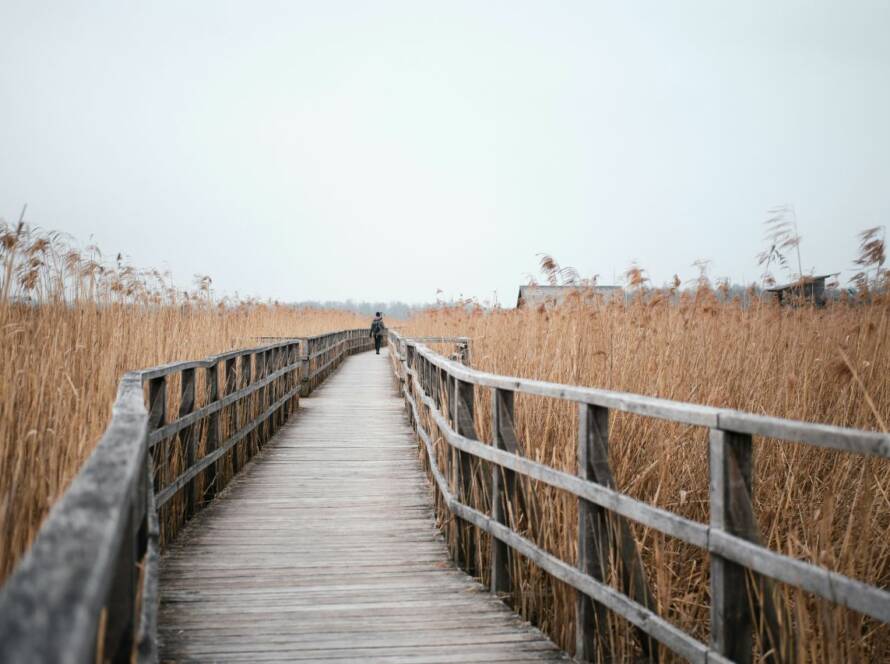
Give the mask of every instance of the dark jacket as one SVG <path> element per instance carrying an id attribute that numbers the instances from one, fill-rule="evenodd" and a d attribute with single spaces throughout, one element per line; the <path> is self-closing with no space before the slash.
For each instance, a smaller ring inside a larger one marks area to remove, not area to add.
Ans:
<path id="1" fill-rule="evenodd" d="M 369 336 L 383 336 L 385 333 L 385 325 L 382 317 L 375 317 L 372 322 Z"/>

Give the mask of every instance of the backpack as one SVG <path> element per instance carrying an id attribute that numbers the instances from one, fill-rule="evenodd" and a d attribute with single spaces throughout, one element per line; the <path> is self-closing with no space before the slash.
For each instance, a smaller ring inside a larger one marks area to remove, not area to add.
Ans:
<path id="1" fill-rule="evenodd" d="M 376 319 L 372 322 L 372 326 L 371 328 L 372 334 L 377 335 L 382 335 L 385 328 L 384 324 L 382 319 L 378 320 Z"/>

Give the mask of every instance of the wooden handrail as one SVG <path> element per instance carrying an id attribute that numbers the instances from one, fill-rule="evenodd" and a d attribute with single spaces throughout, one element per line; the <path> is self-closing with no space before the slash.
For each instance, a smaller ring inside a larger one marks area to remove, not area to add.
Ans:
<path id="1" fill-rule="evenodd" d="M 341 331 L 307 338 L 291 338 L 266 345 L 230 351 L 201 360 L 175 362 L 125 374 L 120 381 L 108 428 L 80 472 L 50 511 L 33 544 L 0 590 L 0 662 L 95 662 L 100 654 L 103 660 L 157 662 L 158 563 L 160 550 L 187 518 L 209 500 L 280 427 L 297 406 L 300 393 L 308 394 L 348 355 L 374 347 L 366 329 Z M 178 415 L 168 422 L 168 396 L 172 376 L 180 375 L 180 395 Z M 185 459 L 183 468 L 174 468 L 174 460 Z"/>
<path id="2" fill-rule="evenodd" d="M 651 637 L 692 662 L 750 662 L 752 655 L 752 631 L 758 627 L 763 641 L 775 647 L 770 661 L 793 660 L 793 648 L 779 648 L 777 617 L 770 579 L 792 585 L 886 623 L 890 623 L 890 592 L 776 552 L 762 545 L 754 518 L 750 490 L 752 434 L 885 458 L 890 457 L 890 435 L 793 421 L 625 393 L 501 376 L 473 369 L 435 353 L 418 340 L 390 331 L 391 354 L 412 423 L 426 451 L 426 460 L 440 500 L 451 513 L 492 537 L 491 578 L 492 592 L 511 593 L 510 566 L 504 561 L 509 548 L 577 590 L 576 658 L 594 659 L 598 622 L 593 616 L 602 606 L 622 616 L 640 630 L 644 652 L 648 650 L 645 640 Z M 607 456 L 609 408 L 710 429 L 710 524 L 699 523 L 624 495 L 613 486 Z M 704 644 L 656 615 L 626 518 L 707 551 L 711 559 L 712 630 L 709 644 Z M 513 429 L 513 394 L 517 392 L 574 401 L 579 407 L 579 475 L 567 473 L 520 456 Z M 533 479 L 579 498 L 579 554 L 576 568 L 548 553 L 510 527 L 504 505 L 516 499 L 516 476 Z M 488 516 L 454 494 L 453 487 L 460 487 L 460 467 L 452 461 L 441 471 L 426 420 L 455 452 L 492 464 L 491 512 Z M 491 389 L 493 445 L 464 434 L 456 424 L 455 407 L 473 397 L 472 385 Z M 608 555 L 609 548 L 622 563 L 626 592 L 620 592 L 604 582 Z M 752 573 L 759 591 L 749 596 L 747 577 Z M 457 548 L 457 561 L 469 567 Z M 750 606 L 759 614 L 755 621 Z"/>

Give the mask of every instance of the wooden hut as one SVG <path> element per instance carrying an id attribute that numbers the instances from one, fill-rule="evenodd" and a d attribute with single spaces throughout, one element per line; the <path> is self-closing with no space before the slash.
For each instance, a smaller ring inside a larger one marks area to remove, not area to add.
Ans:
<path id="1" fill-rule="evenodd" d="M 813 304 L 820 307 L 825 305 L 826 300 L 825 289 L 826 279 L 835 275 L 829 275 L 806 276 L 792 283 L 765 289 L 769 293 L 776 297 L 780 304 L 794 306 L 802 304 Z"/>
<path id="2" fill-rule="evenodd" d="M 517 309 L 524 306 L 539 307 L 537 306 L 553 307 L 561 305 L 570 297 L 576 296 L 583 301 L 592 301 L 598 299 L 606 301 L 613 297 L 621 295 L 622 291 L 621 286 L 561 286 L 539 285 L 520 286 L 517 301 Z"/>

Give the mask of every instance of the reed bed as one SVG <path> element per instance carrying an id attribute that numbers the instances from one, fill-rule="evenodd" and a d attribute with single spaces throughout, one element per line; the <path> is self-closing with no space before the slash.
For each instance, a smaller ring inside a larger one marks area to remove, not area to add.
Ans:
<path id="1" fill-rule="evenodd" d="M 404 328 L 404 334 L 472 337 L 471 360 L 473 367 L 502 374 L 618 390 L 783 417 L 881 431 L 890 417 L 888 303 L 874 299 L 868 304 L 834 303 L 823 309 L 779 307 L 769 303 L 722 302 L 706 287 L 678 298 L 644 297 L 628 303 L 570 303 L 558 309 L 483 310 L 465 307 L 444 307 L 413 318 Z M 890 465 L 885 461 L 755 437 L 754 507 L 765 543 L 773 549 L 884 588 L 890 587 Z M 707 430 L 632 415 L 611 414 L 610 461 L 619 489 L 641 500 L 701 522 L 708 522 Z M 890 660 L 890 628 L 794 589 L 778 586 L 784 605 L 781 649 L 801 662 L 868 662 Z M 707 643 L 709 630 L 709 572 L 705 553 L 653 531 L 633 526 L 659 613 Z M 561 401 L 518 395 L 516 405 L 516 431 L 528 457 L 566 471 L 576 470 L 576 409 Z M 570 651 L 574 642 L 574 592 L 521 560 L 515 564 L 520 587 L 511 599 L 516 608 Z M 576 560 L 577 501 L 532 481 L 535 504 L 523 531 L 542 547 L 568 561 Z M 614 616 L 610 621 L 612 655 L 622 662 L 639 655 L 630 626 Z M 482 439 L 491 441 L 489 394 L 476 390 L 476 429 Z M 474 485 L 473 503 L 482 510 L 488 505 L 487 468 Z M 771 644 L 756 643 L 756 656 L 763 659 Z M 438 513 L 448 533 L 451 516 Z M 444 444 L 437 441 L 444 462 Z"/>
<path id="2" fill-rule="evenodd" d="M 119 260 L 104 263 L 97 248 L 78 250 L 62 236 L 20 226 L 14 228 L 0 225 L 0 534 L 0 581 L 5 578 L 29 545 L 53 502 L 61 495 L 95 445 L 108 422 L 119 378 L 124 372 L 173 361 L 200 358 L 234 348 L 262 345 L 257 336 L 304 336 L 367 325 L 365 318 L 342 311 L 297 309 L 272 303 L 215 301 L 207 278 L 198 278 L 194 288 L 186 292 L 173 288 L 169 278 L 155 271 L 140 271 Z"/>

